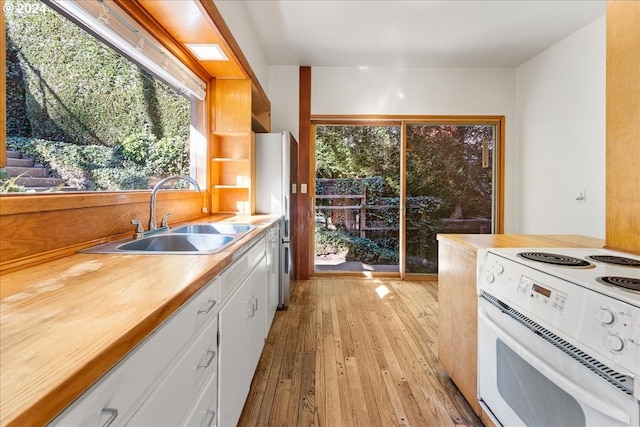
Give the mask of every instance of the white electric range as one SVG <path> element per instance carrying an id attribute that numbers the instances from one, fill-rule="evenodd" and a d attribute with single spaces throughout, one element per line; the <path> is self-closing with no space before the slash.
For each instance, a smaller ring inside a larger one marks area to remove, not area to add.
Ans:
<path id="1" fill-rule="evenodd" d="M 480 256 L 478 282 L 479 303 L 478 382 L 480 402 L 497 423 L 507 425 L 569 425 L 596 426 L 639 425 L 640 419 L 640 256 L 603 249 L 573 248 L 503 248 L 487 250 L 486 257 Z"/>

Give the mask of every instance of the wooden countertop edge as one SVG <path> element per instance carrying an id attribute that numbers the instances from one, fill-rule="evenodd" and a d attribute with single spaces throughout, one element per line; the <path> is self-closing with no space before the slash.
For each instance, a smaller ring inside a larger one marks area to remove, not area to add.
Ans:
<path id="1" fill-rule="evenodd" d="M 473 251 L 483 250 L 492 247 L 496 248 L 521 247 L 580 247 L 603 248 L 605 244 L 604 239 L 595 238 L 587 236 L 577 235 L 564 235 L 560 234 L 546 235 L 512 234 L 437 234 L 437 241 L 444 243 L 455 243 Z"/>
<path id="2" fill-rule="evenodd" d="M 95 355 L 93 359 L 76 370 L 73 375 L 68 377 L 52 389 L 20 407 L 10 408 L 3 408 L 0 417 L 0 425 L 10 427 L 14 426 L 19 427 L 30 425 L 44 425 L 48 423 L 114 366 L 164 321 L 212 279 L 236 259 L 246 252 L 248 244 L 263 234 L 277 222 L 280 218 L 270 217 L 268 223 L 252 221 L 258 226 L 226 251 L 227 255 L 212 267 L 205 270 L 164 304 L 158 307 L 150 314 L 131 327 L 125 334 Z"/>

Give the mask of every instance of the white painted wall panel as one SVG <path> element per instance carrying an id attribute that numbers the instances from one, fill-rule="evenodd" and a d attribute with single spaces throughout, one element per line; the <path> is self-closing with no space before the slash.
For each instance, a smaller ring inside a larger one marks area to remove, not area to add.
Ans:
<path id="1" fill-rule="evenodd" d="M 272 112 L 271 117 L 272 132 L 279 132 L 289 130 L 299 142 L 299 66 L 272 66 L 270 70 L 269 87 Z"/>
<path id="2" fill-rule="evenodd" d="M 519 67 L 516 72 L 517 88 L 517 161 L 516 174 L 509 177 L 516 182 L 516 228 L 520 233 L 579 234 L 604 238 L 605 230 L 605 77 L 606 65 L 605 18 L 600 18 Z M 575 197 L 582 191 L 586 191 L 586 202 L 578 202 Z"/>

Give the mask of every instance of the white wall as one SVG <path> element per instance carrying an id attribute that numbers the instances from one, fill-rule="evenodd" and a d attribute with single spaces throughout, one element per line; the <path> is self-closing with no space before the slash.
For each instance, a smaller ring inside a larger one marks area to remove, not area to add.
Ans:
<path id="1" fill-rule="evenodd" d="M 216 6 L 237 42 L 264 90 L 268 96 L 269 63 L 258 37 L 253 28 L 251 21 L 244 5 L 242 1 L 214 1 Z"/>
<path id="2" fill-rule="evenodd" d="M 602 238 L 605 234 L 605 82 L 606 60 L 605 19 L 603 17 L 573 34 L 516 69 L 517 135 L 515 174 L 506 177 L 514 182 L 518 192 L 513 203 L 516 207 L 515 229 L 520 233 L 579 234 Z M 586 202 L 578 202 L 575 197 L 582 191 L 586 191 Z"/>
<path id="3" fill-rule="evenodd" d="M 312 70 L 312 114 L 377 114 L 400 115 L 505 115 L 514 113 L 515 73 L 513 69 L 405 69 L 383 68 L 337 68 L 315 67 Z"/>
<path id="4" fill-rule="evenodd" d="M 299 126 L 299 66 L 271 66 L 270 71 L 269 88 L 272 111 L 271 118 L 272 132 L 278 132 L 288 129 L 298 140 Z"/>

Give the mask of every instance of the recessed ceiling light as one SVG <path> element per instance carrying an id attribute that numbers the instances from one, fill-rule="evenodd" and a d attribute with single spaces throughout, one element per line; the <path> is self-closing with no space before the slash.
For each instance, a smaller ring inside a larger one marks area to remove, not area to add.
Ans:
<path id="1" fill-rule="evenodd" d="M 200 60 L 213 61 L 227 61 L 228 59 L 221 47 L 217 44 L 186 44 L 187 48 Z"/>

